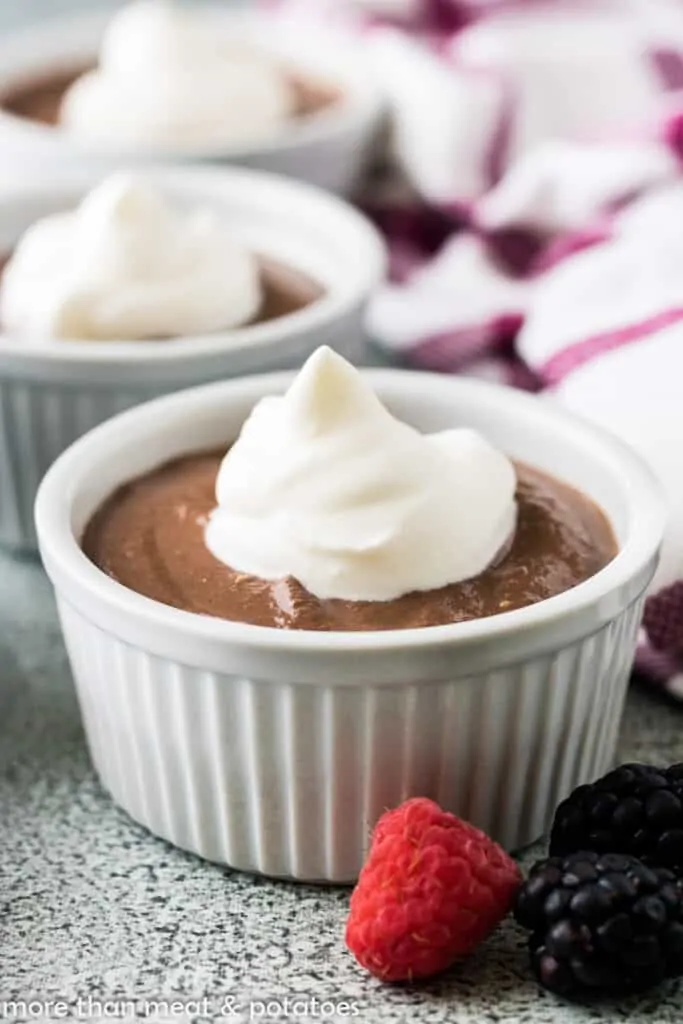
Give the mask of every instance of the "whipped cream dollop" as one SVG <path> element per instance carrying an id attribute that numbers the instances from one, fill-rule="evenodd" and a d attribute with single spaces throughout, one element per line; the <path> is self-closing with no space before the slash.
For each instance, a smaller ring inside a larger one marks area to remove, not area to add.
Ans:
<path id="1" fill-rule="evenodd" d="M 248 43 L 235 37 L 217 10 L 191 10 L 165 0 L 137 0 L 114 15 L 101 44 L 98 66 L 77 79 L 64 96 L 59 122 L 75 136 L 88 142 L 146 148 L 187 148 L 257 142 L 276 133 L 293 114 L 295 99 L 290 84 L 273 58 L 255 51 Z"/>
<path id="2" fill-rule="evenodd" d="M 203 208 L 178 210 L 146 180 L 116 174 L 90 192 L 75 211 L 53 214 L 33 224 L 20 240 L 5 269 L 0 290 L 0 317 L 4 330 L 30 339 L 137 340 L 204 333 L 241 326 L 257 314 L 262 300 L 262 286 L 256 257 L 236 242 L 227 224 L 216 211 Z"/>
<path id="3" fill-rule="evenodd" d="M 454 429 L 426 436 L 390 415 L 365 379 L 351 364 L 325 346 L 311 356 L 285 395 L 264 398 L 256 406 L 221 465 L 216 481 L 217 506 L 206 525 L 205 542 L 215 557 L 232 568 L 267 580 L 293 577 L 318 598 L 357 601 L 389 601 L 409 592 L 432 590 L 476 576 L 497 560 L 509 544 L 516 525 L 516 473 L 510 460 L 472 429 Z"/>

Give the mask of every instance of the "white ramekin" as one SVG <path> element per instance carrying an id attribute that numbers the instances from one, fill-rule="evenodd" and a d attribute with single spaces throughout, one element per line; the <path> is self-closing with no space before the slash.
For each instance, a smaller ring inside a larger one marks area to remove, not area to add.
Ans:
<path id="1" fill-rule="evenodd" d="M 468 623 L 400 631 L 353 633 L 288 631 L 238 624 L 168 608 L 121 587 L 96 568 L 81 552 L 78 541 L 90 516 L 117 486 L 175 456 L 231 441 L 259 397 L 284 390 L 291 376 L 282 374 L 225 382 L 159 400 L 119 416 L 79 441 L 54 464 L 41 486 L 36 511 L 41 557 L 54 586 L 92 756 L 103 784 L 122 807 L 156 834 L 184 848 L 239 869 L 310 880 L 352 881 L 362 862 L 370 828 L 381 813 L 411 795 L 427 795 L 486 830 L 507 847 L 518 850 L 544 832 L 559 801 L 575 786 L 598 777 L 612 761 L 645 589 L 654 572 L 663 529 L 663 507 L 653 478 L 636 456 L 617 441 L 527 395 L 475 381 L 396 371 L 366 371 L 382 400 L 399 417 L 428 432 L 462 424 L 478 428 L 510 454 L 562 477 L 596 499 L 608 513 L 618 537 L 621 552 L 604 570 L 576 588 L 532 607 Z"/>
<path id="2" fill-rule="evenodd" d="M 314 275 L 327 288 L 324 297 L 304 309 L 281 318 L 228 332 L 164 342 L 30 342 L 0 334 L 0 543 L 18 550 L 35 547 L 33 504 L 40 479 L 55 457 L 82 434 L 116 413 L 150 398 L 196 384 L 262 370 L 296 368 L 319 344 L 327 343 L 357 363 L 364 359 L 363 321 L 368 299 L 385 273 L 385 249 L 376 231 L 360 214 L 340 200 L 308 186 L 266 174 L 230 169 L 175 169 L 138 172 L 156 183 L 174 200 L 213 205 L 233 223 L 236 236 L 256 250 Z M 17 186 L 0 191 L 0 252 L 8 251 L 29 224 L 52 211 L 73 206 L 95 180 L 89 177 L 67 185 Z"/>
<path id="3" fill-rule="evenodd" d="M 57 174 L 85 168 L 101 175 L 121 166 L 198 162 L 226 163 L 288 175 L 340 194 L 350 194 L 373 153 L 383 120 L 383 101 L 372 75 L 353 43 L 339 32 L 319 26 L 290 26 L 278 22 L 276 29 L 266 15 L 218 8 L 216 12 L 237 36 L 253 41 L 262 49 L 284 58 L 294 67 L 338 86 L 343 98 L 328 109 L 292 123 L 275 138 L 248 148 L 241 146 L 186 152 L 137 151 L 99 148 L 76 142 L 67 132 L 0 111 L 0 164 L 10 174 Z M 5 34 L 0 38 L 0 93 L 12 85 L 54 70 L 66 70 L 95 61 L 100 39 L 112 12 L 68 15 Z"/>

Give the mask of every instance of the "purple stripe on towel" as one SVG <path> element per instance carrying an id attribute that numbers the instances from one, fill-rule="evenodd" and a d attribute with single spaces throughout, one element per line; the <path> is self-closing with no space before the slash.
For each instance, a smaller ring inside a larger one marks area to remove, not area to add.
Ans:
<path id="1" fill-rule="evenodd" d="M 617 330 L 612 330 L 572 344 L 549 359 L 539 370 L 539 374 L 548 385 L 555 385 L 570 373 L 597 357 L 644 338 L 683 320 L 683 308 L 679 307 L 663 311 L 637 323 L 629 325 Z"/>
<path id="2" fill-rule="evenodd" d="M 519 330 L 522 320 L 521 316 L 508 314 L 493 318 L 487 322 L 466 327 L 461 327 L 435 334 L 420 340 L 412 347 L 409 358 L 411 363 L 426 369 L 454 373 L 462 370 L 472 363 L 506 347 Z"/>

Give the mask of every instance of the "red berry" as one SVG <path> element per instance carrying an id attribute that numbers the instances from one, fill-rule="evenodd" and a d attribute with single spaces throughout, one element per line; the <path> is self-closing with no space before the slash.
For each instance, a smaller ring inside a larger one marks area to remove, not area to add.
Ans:
<path id="1" fill-rule="evenodd" d="M 515 862 L 491 839 L 475 827 L 442 810 L 434 801 L 417 797 L 382 815 L 374 830 L 370 852 L 352 896 L 345 943 L 361 965 L 384 981 L 412 980 L 437 974 L 471 951 L 486 938 L 509 911 L 522 878 Z"/>

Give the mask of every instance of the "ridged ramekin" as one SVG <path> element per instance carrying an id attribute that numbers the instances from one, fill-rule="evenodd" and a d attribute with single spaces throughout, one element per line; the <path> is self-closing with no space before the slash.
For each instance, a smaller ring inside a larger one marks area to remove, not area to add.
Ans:
<path id="1" fill-rule="evenodd" d="M 382 129 L 384 100 L 355 44 L 338 30 L 312 25 L 273 24 L 267 15 L 215 5 L 217 15 L 239 36 L 255 43 L 260 49 L 286 59 L 294 68 L 338 87 L 342 98 L 328 109 L 293 122 L 277 137 L 252 146 L 225 146 L 183 151 L 138 150 L 99 147 L 76 141 L 66 130 L 18 117 L 0 108 L 0 162 L 10 175 L 53 176 L 85 168 L 100 175 L 122 167 L 198 163 L 231 164 L 290 176 L 346 196 L 354 190 L 374 151 Z M 55 70 L 60 72 L 95 62 L 100 39 L 113 11 L 106 13 L 66 15 L 3 34 L 0 43 L 0 91 Z"/>
<path id="2" fill-rule="evenodd" d="M 400 631 L 346 633 L 279 630 L 234 623 L 172 609 L 130 591 L 103 574 L 82 553 L 78 541 L 91 514 L 117 486 L 175 456 L 231 441 L 259 397 L 284 390 L 291 376 L 271 375 L 221 383 L 159 400 L 119 416 L 79 441 L 54 464 L 41 486 L 36 509 L 41 556 L 54 587 L 93 760 L 105 788 L 134 819 L 178 846 L 238 869 L 299 879 L 349 882 L 359 873 L 372 824 L 383 811 L 412 795 L 427 795 L 486 830 L 509 849 L 519 849 L 543 834 L 559 801 L 576 785 L 595 779 L 611 765 L 641 613 L 643 592 L 655 570 L 665 517 L 656 483 L 638 458 L 614 439 L 530 396 L 479 382 L 397 371 L 367 371 L 382 400 L 399 417 L 428 432 L 456 425 L 473 425 L 514 456 L 558 475 L 589 494 L 606 509 L 618 537 L 621 552 L 604 570 L 574 589 L 526 609 L 466 623 Z"/>
<path id="3" fill-rule="evenodd" d="M 159 395 L 209 381 L 265 370 L 295 368 L 320 344 L 327 343 L 357 363 L 364 359 L 363 319 L 368 300 L 385 273 L 384 245 L 372 225 L 345 203 L 314 188 L 264 173 L 225 169 L 178 169 L 138 172 L 160 186 L 173 200 L 215 206 L 229 218 L 238 236 L 257 251 L 312 274 L 326 287 L 325 295 L 305 309 L 271 321 L 226 332 L 162 342 L 104 342 L 30 341 L 0 333 L 0 544 L 16 549 L 35 548 L 33 506 L 39 481 L 55 457 L 82 434 L 122 410 Z M 44 186 L 17 185 L 0 193 L 0 252 L 9 250 L 30 223 L 52 211 L 73 206 L 97 179 L 80 177 L 78 183 Z"/>

